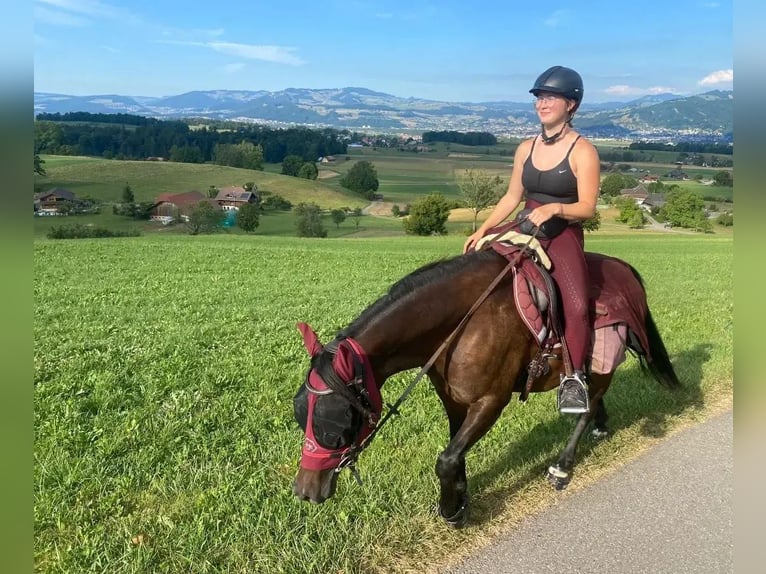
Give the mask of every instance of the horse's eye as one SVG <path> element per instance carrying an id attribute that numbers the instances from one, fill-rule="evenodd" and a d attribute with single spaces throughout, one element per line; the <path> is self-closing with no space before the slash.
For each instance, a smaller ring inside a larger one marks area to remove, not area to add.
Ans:
<path id="1" fill-rule="evenodd" d="M 317 442 L 326 449 L 339 449 L 350 445 L 358 433 L 361 425 L 361 417 L 348 401 L 337 395 L 333 394 L 318 397 L 315 403 L 312 421 L 312 429 Z"/>

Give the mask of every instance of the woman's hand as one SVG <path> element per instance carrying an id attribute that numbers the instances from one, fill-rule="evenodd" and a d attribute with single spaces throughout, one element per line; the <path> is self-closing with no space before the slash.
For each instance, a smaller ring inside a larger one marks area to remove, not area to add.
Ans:
<path id="1" fill-rule="evenodd" d="M 471 249 L 476 247 L 474 246 L 480 241 L 484 234 L 484 231 L 478 230 L 469 236 L 464 244 L 463 253 L 465 253 Z"/>
<path id="2" fill-rule="evenodd" d="M 541 205 L 530 212 L 527 217 L 528 220 L 537 227 L 539 227 L 544 223 L 553 217 L 562 215 L 562 203 L 549 203 Z"/>

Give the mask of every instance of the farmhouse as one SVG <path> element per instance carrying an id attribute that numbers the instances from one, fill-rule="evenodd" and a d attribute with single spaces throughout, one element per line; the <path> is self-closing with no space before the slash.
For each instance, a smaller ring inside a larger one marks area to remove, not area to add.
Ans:
<path id="1" fill-rule="evenodd" d="M 674 180 L 689 180 L 688 174 L 679 168 L 675 168 L 665 176 Z"/>
<path id="2" fill-rule="evenodd" d="M 38 193 L 34 195 L 34 213 L 39 216 L 53 216 L 62 215 L 61 209 L 64 204 L 71 204 L 76 201 L 76 197 L 74 193 L 64 188 L 57 187 L 46 192 Z"/>
<path id="3" fill-rule="evenodd" d="M 665 204 L 665 194 L 659 193 L 650 193 L 648 197 L 644 201 L 642 207 L 650 211 L 652 207 L 662 208 Z"/>
<path id="4" fill-rule="evenodd" d="M 247 191 L 242 187 L 233 186 L 235 187 L 226 187 L 219 190 L 215 198 L 216 205 L 225 211 L 237 210 L 243 205 L 249 203 L 258 203 L 260 200 L 257 190 Z"/>
<path id="5" fill-rule="evenodd" d="M 640 208 L 650 212 L 652 207 L 662 207 L 665 203 L 665 195 L 658 193 L 649 193 L 644 184 L 640 184 L 635 187 L 621 190 L 620 193 L 620 197 L 629 197 L 633 199 Z"/>
<path id="6" fill-rule="evenodd" d="M 199 202 L 206 200 L 205 195 L 199 191 L 195 190 L 176 194 L 166 193 L 161 194 L 155 199 L 155 203 L 150 208 L 150 219 L 154 221 L 159 221 L 165 224 L 188 215 Z"/>
<path id="7" fill-rule="evenodd" d="M 639 183 L 638 185 L 632 188 L 628 188 L 620 190 L 620 195 L 623 197 L 629 197 L 635 200 L 637 204 L 641 205 L 646 199 L 649 195 L 647 187 L 643 184 Z"/>

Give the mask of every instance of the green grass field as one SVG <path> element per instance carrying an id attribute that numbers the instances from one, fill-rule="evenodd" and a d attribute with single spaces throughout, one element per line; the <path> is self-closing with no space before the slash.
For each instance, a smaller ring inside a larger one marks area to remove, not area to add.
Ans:
<path id="1" fill-rule="evenodd" d="M 397 280 L 420 265 L 459 252 L 463 239 L 459 234 L 430 238 L 397 237 L 317 240 L 242 234 L 196 237 L 159 233 L 136 238 L 58 241 L 36 238 L 34 249 L 35 570 L 39 572 L 346 573 L 435 571 L 442 563 L 471 550 L 494 533 L 558 499 L 541 475 L 564 445 L 574 421 L 555 413 L 553 393 L 533 396 L 523 408 L 513 401 L 488 435 L 469 454 L 467 462 L 473 509 L 471 528 L 452 531 L 433 511 L 439 491 L 433 465 L 447 441 L 447 423 L 439 402 L 427 381 L 419 385 L 394 421 L 360 459 L 363 487 L 342 473 L 336 498 L 318 507 L 300 502 L 290 494 L 303 436 L 292 417 L 292 400 L 309 364 L 295 322 L 307 321 L 325 341 L 347 324 Z M 634 358 L 621 367 L 606 399 L 614 435 L 608 442 L 583 441 L 571 491 L 588 484 L 676 429 L 730 403 L 733 385 L 732 237 L 689 234 L 623 233 L 618 231 L 587 236 L 588 249 L 622 257 L 639 269 L 646 282 L 651 309 L 685 387 L 673 395 L 640 373 Z M 388 403 L 396 399 L 415 373 L 404 373 L 389 380 L 382 391 Z"/>

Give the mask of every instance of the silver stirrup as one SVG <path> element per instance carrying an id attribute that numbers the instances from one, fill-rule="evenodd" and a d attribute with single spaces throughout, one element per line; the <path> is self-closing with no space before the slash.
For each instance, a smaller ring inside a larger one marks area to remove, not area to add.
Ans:
<path id="1" fill-rule="evenodd" d="M 570 377 L 563 374 L 560 375 L 560 383 L 557 394 L 557 406 L 560 413 L 565 414 L 581 414 L 589 412 L 590 408 L 587 386 L 577 371 L 575 371 Z M 584 398 L 584 405 L 565 406 L 563 408 L 561 405 L 562 394 L 564 387 L 564 382 L 575 381 L 582 388 L 582 395 Z"/>

